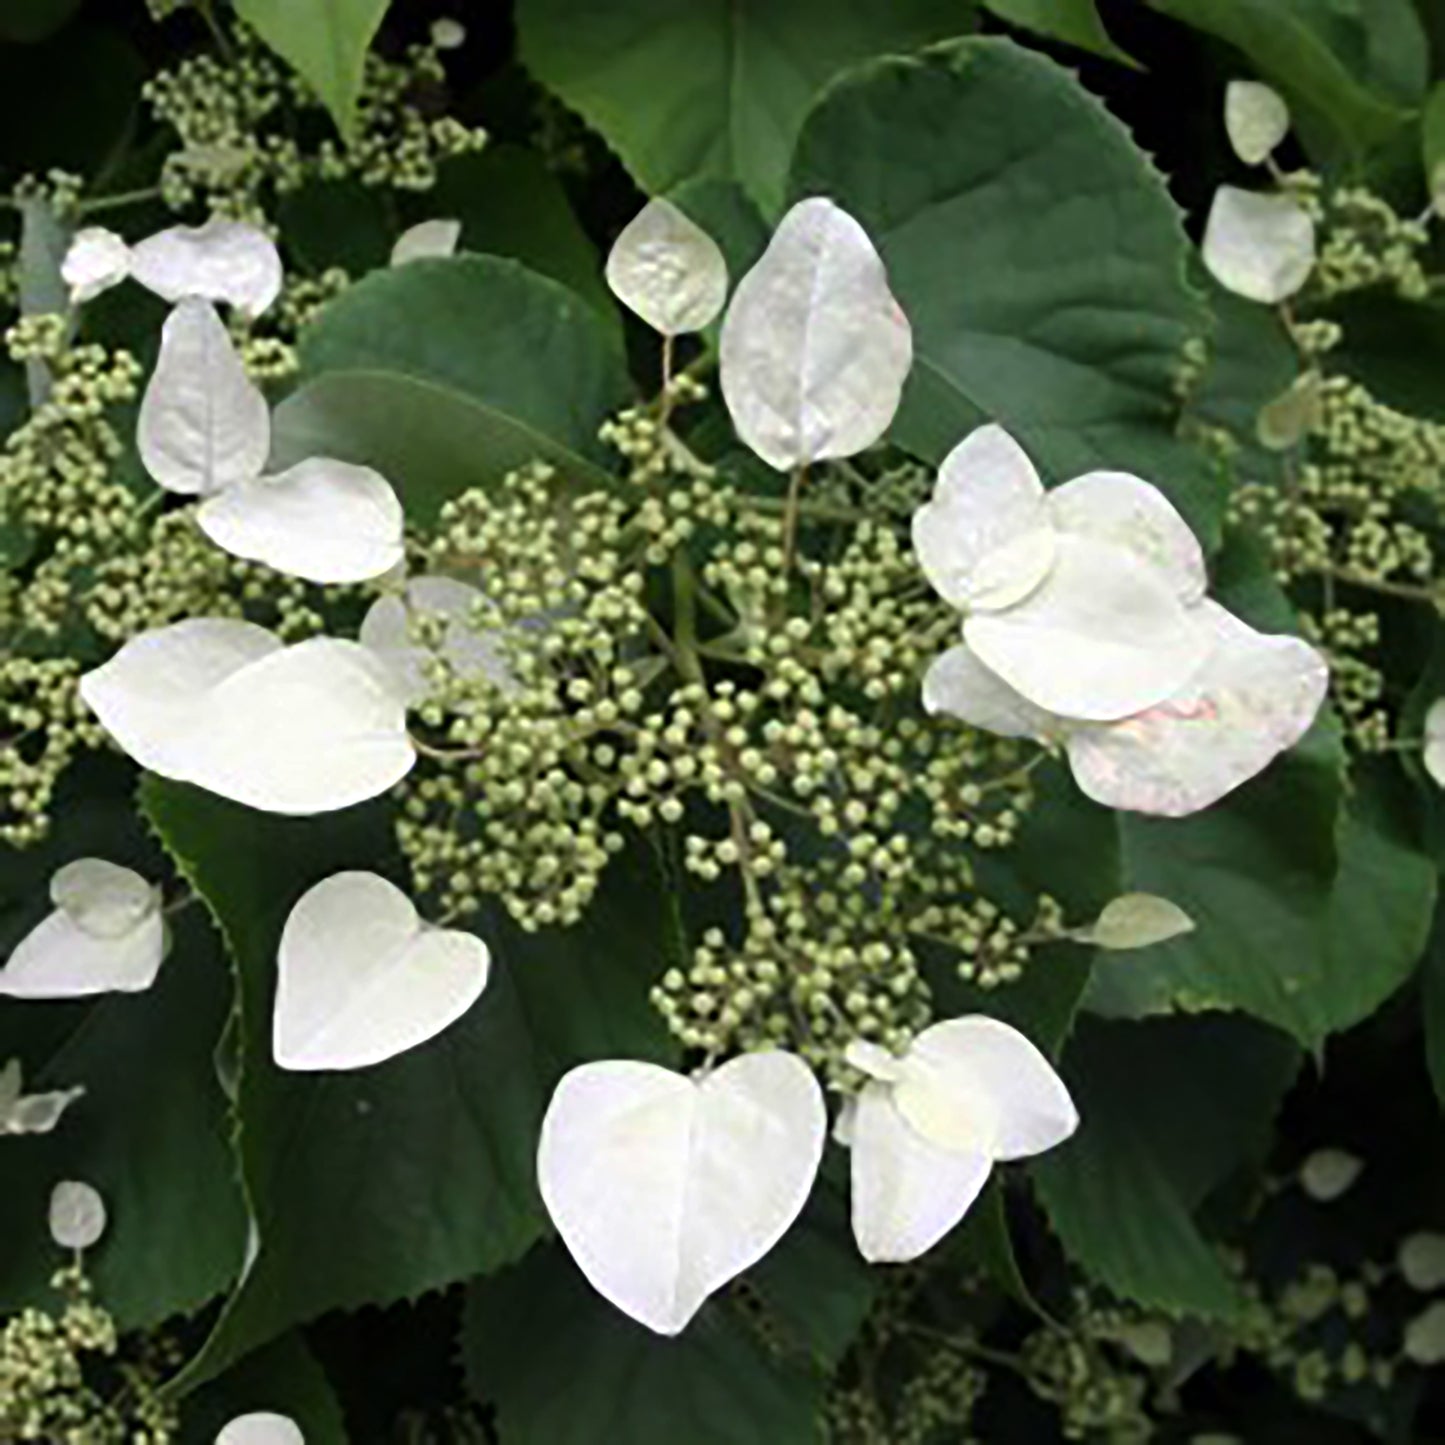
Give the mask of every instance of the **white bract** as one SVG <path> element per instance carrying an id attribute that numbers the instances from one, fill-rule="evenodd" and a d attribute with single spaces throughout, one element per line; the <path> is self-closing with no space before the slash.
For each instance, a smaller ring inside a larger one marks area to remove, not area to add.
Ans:
<path id="1" fill-rule="evenodd" d="M 1250 192 L 1226 185 L 1217 190 L 1207 222 L 1201 253 L 1206 267 L 1224 288 L 1247 299 L 1266 304 L 1279 304 L 1299 291 L 1313 270 L 1316 254 L 1314 221 L 1294 199 L 1282 194 Z"/>
<path id="2" fill-rule="evenodd" d="M 466 42 L 467 32 L 465 26 L 453 17 L 441 17 L 431 22 L 430 35 L 433 46 L 439 50 L 450 50 L 459 48 Z"/>
<path id="3" fill-rule="evenodd" d="M 131 273 L 131 250 L 122 237 L 104 227 L 86 227 L 74 235 L 61 266 L 61 277 L 69 288 L 72 303 L 82 303 L 95 297 L 126 279 Z"/>
<path id="4" fill-rule="evenodd" d="M 945 713 L 986 731 L 1064 745 L 1076 783 L 1090 797 L 1108 807 L 1163 816 L 1185 816 L 1209 806 L 1256 775 L 1306 733 L 1324 701 L 1329 673 L 1322 655 L 1298 638 L 1260 634 L 1208 599 L 1199 606 L 1199 627 L 1213 638 L 1213 650 L 1201 669 L 1173 694 L 1134 715 L 1106 724 L 1053 714 L 1032 704 L 995 674 L 967 647 L 955 647 L 934 660 L 923 682 L 923 701 L 928 712 Z"/>
<path id="5" fill-rule="evenodd" d="M 1271 87 L 1260 82 L 1235 80 L 1227 86 L 1225 102 L 1225 126 L 1232 148 L 1241 161 L 1251 166 L 1263 163 L 1287 136 L 1290 124 L 1289 108 L 1283 98 Z"/>
<path id="6" fill-rule="evenodd" d="M 910 324 L 889 289 L 883 262 L 860 224 L 828 199 L 814 197 L 796 204 L 783 218 L 763 256 L 738 284 L 721 330 L 719 383 L 739 437 L 770 466 L 785 471 L 825 459 L 851 456 L 877 442 L 893 420 L 913 356 Z"/>
<path id="7" fill-rule="evenodd" d="M 280 294 L 283 278 L 282 264 L 275 245 L 263 231 L 248 223 L 216 217 L 199 227 L 175 226 L 136 244 L 131 253 L 131 273 L 137 281 L 166 300 L 176 302 L 196 298 L 213 302 L 226 302 L 251 318 L 264 313 Z"/>
<path id="8" fill-rule="evenodd" d="M 1265 448 L 1272 451 L 1288 451 L 1321 426 L 1323 415 L 1321 378 L 1318 372 L 1310 371 L 1301 375 L 1283 392 L 1262 407 L 1256 418 L 1256 437 Z"/>
<path id="9" fill-rule="evenodd" d="M 274 1412 L 252 1412 L 234 1418 L 223 1427 L 215 1438 L 215 1445 L 305 1445 L 304 1435 L 294 1421 L 288 1417 Z"/>
<path id="10" fill-rule="evenodd" d="M 141 459 L 152 478 L 163 488 L 183 494 L 206 495 L 257 477 L 265 464 L 271 440 L 270 415 L 264 396 L 248 377 L 225 326 L 208 300 L 191 299 L 178 303 L 164 324 L 158 360 L 143 397 L 138 422 L 137 443 Z"/>
<path id="11" fill-rule="evenodd" d="M 608 254 L 605 276 L 614 295 L 653 328 L 667 337 L 701 330 L 716 318 L 726 301 L 728 278 L 724 257 L 712 238 L 675 205 L 663 198 L 653 198 L 621 232 Z"/>
<path id="12" fill-rule="evenodd" d="M 310 814 L 343 808 L 379 795 L 405 776 L 417 758 L 406 731 L 405 702 L 386 667 L 359 643 L 319 637 L 288 647 L 264 628 L 231 619 L 202 618 L 148 631 L 132 639 L 107 663 L 80 678 L 80 694 L 120 747 L 144 768 L 262 810 L 290 814 Z"/>
<path id="13" fill-rule="evenodd" d="M 278 1066 L 292 1070 L 338 1070 L 368 1067 L 417 1046 L 441 1033 L 470 1009 L 485 988 L 491 963 L 487 945 L 471 933 L 427 926 L 403 891 L 375 874 L 353 871 L 334 875 L 309 889 L 290 911 L 278 948 L 278 982 L 273 1020 L 273 1053 Z"/>
<path id="14" fill-rule="evenodd" d="M 1424 1292 L 1430 1292 L 1445 1286 L 1445 1234 L 1423 1231 L 1408 1236 L 1401 1242 L 1397 1255 L 1397 1262 L 1403 1277 L 1411 1288 Z"/>
<path id="15" fill-rule="evenodd" d="M 690 1078 L 653 1064 L 625 1061 L 594 1062 L 575 1068 L 560 1081 L 544 1118 L 538 1156 L 538 1176 L 543 1200 L 563 1240 L 592 1286 L 623 1312 L 660 1334 L 675 1335 L 685 1327 L 708 1296 L 765 1255 L 793 1223 L 808 1198 L 821 1157 L 827 1121 L 821 1088 L 802 1059 L 781 1050 L 743 1055 L 700 1077 Z"/>
<path id="16" fill-rule="evenodd" d="M 1304 1160 L 1299 1173 L 1300 1186 L 1308 1196 L 1318 1202 L 1327 1203 L 1342 1197 L 1356 1182 L 1364 1168 L 1363 1161 L 1347 1151 L 1336 1148 L 1325 1148 L 1314 1151 Z"/>
<path id="17" fill-rule="evenodd" d="M 857 1246 L 870 1262 L 905 1262 L 921 1256 L 958 1223 L 977 1198 L 995 1164 L 1043 1153 L 1066 1140 L 1078 1126 L 1078 1116 L 1066 1088 L 1046 1058 L 1020 1032 L 999 1021 L 979 1015 L 937 1023 L 920 1033 L 900 1059 L 871 1044 L 856 1042 L 848 1050 L 848 1061 L 868 1076 L 841 1134 L 851 1151 L 852 1219 Z"/>
<path id="18" fill-rule="evenodd" d="M 944 458 L 931 499 L 913 516 L 912 537 L 922 568 L 937 592 L 964 613 L 963 637 L 984 665 L 1036 707 L 1072 718 L 1107 722 L 1129 716 L 1170 697 L 1200 669 L 1212 644 L 1194 615 L 1206 589 L 1202 551 L 1187 524 L 1157 488 L 1125 473 L 1093 471 L 1047 493 L 1025 452 L 1002 428 L 991 424 L 975 431 Z"/>
<path id="19" fill-rule="evenodd" d="M 1423 763 L 1429 775 L 1438 786 L 1445 787 L 1445 696 L 1433 702 L 1425 715 L 1423 727 Z"/>
<path id="20" fill-rule="evenodd" d="M 403 594 L 383 596 L 373 603 L 363 619 L 358 639 L 391 669 L 398 689 L 413 705 L 424 699 L 431 689 L 425 670 L 430 651 L 417 639 L 418 625 L 428 619 L 441 624 L 440 655 L 461 678 L 485 677 L 504 692 L 516 691 L 517 683 L 509 667 L 505 648 L 497 632 L 477 629 L 469 621 L 473 607 L 483 596 L 479 589 L 455 579 L 438 575 L 427 575 L 408 580 Z"/>
<path id="21" fill-rule="evenodd" d="M 461 237 L 462 224 L 459 220 L 438 218 L 424 221 L 409 228 L 400 235 L 394 245 L 390 257 L 390 264 L 395 267 L 415 260 L 431 258 L 448 258 L 455 253 Z"/>
<path id="22" fill-rule="evenodd" d="M 85 1093 L 81 1086 L 27 1096 L 23 1091 L 23 1071 L 20 1059 L 11 1059 L 0 1071 L 0 1136 L 49 1133 L 56 1127 L 67 1108 Z"/>
<path id="23" fill-rule="evenodd" d="M 166 933 L 158 892 L 135 871 L 96 858 L 67 863 L 52 878 L 49 891 L 56 909 L 19 942 L 0 974 L 0 995 L 32 999 L 78 997 L 108 991 L 140 992 L 153 985 L 166 951 Z"/>
<path id="24" fill-rule="evenodd" d="M 380 576 L 404 562 L 402 505 L 388 481 L 369 468 L 317 457 L 300 463 L 281 474 L 241 481 L 203 503 L 197 513 L 196 522 L 212 541 L 235 556 L 265 564 L 282 573 L 319 583 L 354 583 Z"/>
<path id="25" fill-rule="evenodd" d="M 53 1188 L 49 1205 L 48 1220 L 51 1237 L 57 1245 L 70 1250 L 85 1250 L 96 1244 L 104 1233 L 107 1221 L 107 1213 L 103 1198 L 93 1186 L 81 1181 L 62 1181 Z"/>
<path id="26" fill-rule="evenodd" d="M 1186 912 L 1168 899 L 1144 893 L 1129 893 L 1111 900 L 1092 924 L 1068 931 L 1073 940 L 1109 950 L 1122 951 L 1147 947 L 1193 932 L 1196 925 Z"/>

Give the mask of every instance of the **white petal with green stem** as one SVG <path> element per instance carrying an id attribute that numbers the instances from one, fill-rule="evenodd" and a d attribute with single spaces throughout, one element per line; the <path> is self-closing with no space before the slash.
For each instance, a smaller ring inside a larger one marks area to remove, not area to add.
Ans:
<path id="1" fill-rule="evenodd" d="M 226 329 L 210 301 L 192 299 L 179 302 L 164 324 L 158 361 L 143 396 L 137 427 L 137 446 L 146 471 L 162 488 L 183 494 L 206 495 L 255 478 L 263 470 L 270 445 L 270 415 L 264 396 L 247 375 Z"/>
<path id="2" fill-rule="evenodd" d="M 284 276 L 279 254 L 273 241 L 255 225 L 215 216 L 200 227 L 176 226 L 165 230 L 137 244 L 132 251 L 132 274 L 141 284 L 168 301 L 179 302 L 189 298 L 228 303 L 252 318 L 268 310 L 279 294 Z"/>
<path id="3" fill-rule="evenodd" d="M 72 304 L 85 303 L 123 281 L 131 274 L 132 251 L 121 236 L 103 227 L 87 227 L 75 232 L 61 265 L 61 277 L 69 288 Z"/>
<path id="4" fill-rule="evenodd" d="M 430 927 L 421 920 L 410 898 L 388 881 L 372 873 L 352 871 L 334 875 L 309 889 L 292 908 L 284 927 L 278 951 L 278 982 L 273 1019 L 273 1053 L 278 1066 L 292 1070 L 348 1070 L 372 1066 L 431 1040 L 464 1015 L 481 996 L 489 977 L 490 957 L 486 943 L 469 932 Z"/>
<path id="5" fill-rule="evenodd" d="M 1261 165 L 1285 139 L 1290 127 L 1290 114 L 1286 102 L 1272 87 L 1257 81 L 1235 80 L 1227 84 L 1225 101 L 1225 127 L 1231 146 L 1241 161 L 1248 165 Z"/>
<path id="6" fill-rule="evenodd" d="M 1201 811 L 1262 771 L 1273 759 L 1299 741 L 1317 716 L 1328 690 L 1328 667 L 1320 652 L 1298 638 L 1261 634 L 1214 602 L 1206 601 L 1200 609 L 1201 623 L 1216 639 L 1208 660 L 1189 684 L 1158 704 L 1108 727 L 1076 727 L 1067 743 L 1073 776 L 1087 795 L 1106 806 L 1161 816 L 1182 816 Z"/>
<path id="7" fill-rule="evenodd" d="M 272 1412 L 250 1412 L 234 1418 L 222 1428 L 215 1438 L 215 1445 L 305 1445 L 303 1432 L 290 1417 Z"/>
<path id="8" fill-rule="evenodd" d="M 62 1248 L 79 1251 L 93 1247 L 103 1235 L 107 1224 L 107 1212 L 103 1198 L 93 1186 L 83 1181 L 65 1180 L 54 1185 L 49 1202 L 48 1223 L 52 1240 Z"/>
<path id="9" fill-rule="evenodd" d="M 455 254 L 461 237 L 462 225 L 461 220 L 437 218 L 423 221 L 409 228 L 400 235 L 393 246 L 390 256 L 390 264 L 395 267 L 415 260 L 448 258 Z"/>
<path id="10" fill-rule="evenodd" d="M 197 511 L 197 524 L 214 543 L 235 556 L 265 564 L 282 573 L 321 584 L 354 583 L 379 577 L 404 562 L 404 518 L 400 501 L 386 479 L 372 469 L 324 458 L 315 458 L 301 462 L 281 474 L 242 481 L 204 502 Z"/>
<path id="11" fill-rule="evenodd" d="M 860 224 L 831 201 L 817 196 L 797 203 L 782 219 L 764 255 L 737 285 L 722 327 L 719 383 L 739 437 L 771 467 L 787 471 L 825 459 L 850 457 L 877 442 L 892 422 L 912 360 L 911 327 L 889 288 L 883 262 Z"/>
<path id="12" fill-rule="evenodd" d="M 650 200 L 619 234 L 607 257 L 606 272 L 607 283 L 619 300 L 655 330 L 668 337 L 702 330 L 720 314 L 727 298 L 728 274 L 723 254 L 712 238 L 673 203 L 661 197 Z"/>
<path id="13" fill-rule="evenodd" d="M 664 1336 L 680 1333 L 711 1294 L 765 1255 L 789 1228 L 807 1201 L 821 1157 L 827 1123 L 822 1091 L 806 1063 L 784 1050 L 741 1055 L 697 1079 L 652 1064 L 629 1061 L 592 1062 L 572 1070 L 558 1085 L 544 1119 L 538 1156 L 538 1178 L 544 1202 L 566 1245 L 592 1286 L 624 1313 Z"/>
<path id="14" fill-rule="evenodd" d="M 1218 282 L 1228 290 L 1257 303 L 1276 305 L 1300 291 L 1312 272 L 1316 257 L 1315 226 L 1309 214 L 1289 195 L 1251 192 L 1223 185 L 1216 192 L 1207 222 L 1202 247 L 1203 262 Z"/>
<path id="15" fill-rule="evenodd" d="M 1200 628 L 1162 570 L 1139 558 L 1132 550 L 1072 534 L 1060 534 L 1055 562 L 1039 586 L 1017 605 L 1000 611 L 977 611 L 964 618 L 964 639 L 984 663 L 1033 704 L 1066 717 L 1099 721 L 1118 720 L 1162 701 L 1180 688 L 1204 665 L 1213 640 Z"/>

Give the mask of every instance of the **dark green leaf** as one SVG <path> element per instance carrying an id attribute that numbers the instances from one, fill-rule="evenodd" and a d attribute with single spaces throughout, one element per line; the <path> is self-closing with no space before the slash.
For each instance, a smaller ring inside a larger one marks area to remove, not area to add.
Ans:
<path id="1" fill-rule="evenodd" d="M 836 1367 L 859 1330 L 876 1296 L 880 1276 L 863 1261 L 853 1240 L 842 1170 L 836 1183 L 825 1166 L 805 1210 L 776 1247 L 745 1276 L 794 1341 L 798 1342 L 822 1367 Z"/>
<path id="2" fill-rule="evenodd" d="M 1439 190 L 1445 179 L 1445 173 L 1440 170 L 1445 164 L 1445 82 L 1437 82 L 1429 94 L 1422 118 L 1422 155 L 1426 190 L 1432 194 Z"/>
<path id="3" fill-rule="evenodd" d="M 1051 39 L 1089 51 L 1108 59 L 1131 65 L 1136 63 L 1113 42 L 1099 15 L 1096 0 L 983 0 L 985 7 L 1003 20 Z"/>
<path id="4" fill-rule="evenodd" d="M 50 1299 L 48 1279 L 61 1262 L 50 1246 L 45 1217 L 50 1190 L 59 1179 L 78 1178 L 96 1186 L 107 1201 L 111 1223 L 93 1254 L 93 1274 L 101 1300 L 126 1328 L 153 1325 L 170 1315 L 194 1310 L 230 1285 L 240 1269 L 246 1227 L 223 1098 L 212 1065 L 212 1052 L 231 1004 L 231 980 L 202 916 L 189 909 L 175 918 L 173 947 L 153 988 L 143 994 L 106 996 L 90 1002 L 0 1000 L 0 1061 L 15 1054 L 25 1060 L 27 1089 L 86 1087 L 52 1135 L 3 1140 L 4 1184 L 0 1197 L 0 1310 Z M 96 856 L 131 866 L 156 881 L 165 877 L 163 856 L 146 838 L 135 817 L 128 768 L 81 767 L 61 790 L 56 831 L 47 843 L 26 853 L 0 852 L 0 952 L 5 951 L 48 912 L 47 885 L 54 868 L 76 857 Z"/>
<path id="5" fill-rule="evenodd" d="M 494 480 L 529 459 L 546 459 L 596 478 L 606 455 L 596 436 L 602 421 L 625 401 L 630 391 L 619 344 L 596 313 L 566 288 L 512 261 L 483 255 L 422 261 L 374 273 L 326 308 L 301 341 L 303 380 L 313 381 L 279 408 L 273 462 L 283 465 L 319 451 L 376 466 L 414 496 L 412 515 L 428 521 L 442 500 L 468 487 Z"/>
<path id="6" fill-rule="evenodd" d="M 45 39 L 65 24 L 79 7 L 80 0 L 7 0 L 0 12 L 0 40 L 27 43 Z"/>
<path id="7" fill-rule="evenodd" d="M 301 5 L 294 0 L 233 0 L 238 13 L 266 43 L 306 80 L 345 137 L 353 133 L 357 100 L 361 90 L 366 56 L 388 7 L 389 0 L 309 0 Z"/>
<path id="8" fill-rule="evenodd" d="M 775 214 L 782 202 L 790 153 L 805 112 L 823 86 L 845 67 L 876 55 L 902 51 L 970 29 L 970 7 L 962 0 L 789 0 L 604 0 L 581 7 L 567 0 L 522 0 L 517 9 L 521 52 L 528 67 L 612 144 L 641 188 L 656 195 L 699 176 L 738 180 L 768 214 Z"/>
<path id="9" fill-rule="evenodd" d="M 1241 1019 L 1161 1019 L 1146 1023 L 1082 1022 L 1067 1050 L 1061 1070 L 1083 1119 L 1077 1137 L 1030 1166 L 1040 1198 L 1068 1254 L 1090 1275 L 1124 1298 L 1167 1311 L 1221 1317 L 1234 1316 L 1240 1304 L 1235 1287 L 1193 1220 L 1195 1209 L 1268 1132 L 1274 1112 L 1298 1065 L 1299 1051 L 1284 1035 Z"/>
<path id="10" fill-rule="evenodd" d="M 677 1339 L 666 1339 L 631 1321 L 594 1293 L 559 1246 L 537 1248 L 520 1264 L 474 1286 L 468 1298 L 463 1335 L 463 1356 L 470 1388 L 479 1399 L 495 1402 L 500 1445 L 594 1445 L 602 1437 L 611 1445 L 810 1445 L 819 1441 L 820 1378 L 777 1360 L 727 1300 L 712 1300 Z M 558 1366 L 565 1368 L 566 1386 L 559 1389 Z"/>
<path id="11" fill-rule="evenodd" d="M 327 1378 L 298 1333 L 293 1332 L 252 1353 L 217 1380 L 196 1391 L 183 1405 L 180 1445 L 212 1445 L 220 1429 L 238 1415 L 260 1411 L 281 1413 L 295 1421 L 302 1431 L 307 1445 L 348 1445 L 343 1414 Z"/>
<path id="12" fill-rule="evenodd" d="M 1424 34 L 1408 0 L 1148 0 L 1157 9 L 1233 44 L 1286 96 L 1302 124 L 1324 128 L 1335 147 L 1354 152 L 1376 145 L 1409 120 L 1411 110 L 1421 98 L 1427 76 Z"/>
<path id="13" fill-rule="evenodd" d="M 536 151 L 515 144 L 491 143 L 481 152 L 458 158 L 444 167 L 437 185 L 426 196 L 426 215 L 452 217 L 462 222 L 461 249 L 514 259 L 570 288 L 596 311 L 612 332 L 620 328 L 620 315 L 603 278 L 601 257 L 577 219 L 564 188 Z"/>
<path id="14" fill-rule="evenodd" d="M 397 869 L 387 810 L 381 803 L 313 819 L 291 819 L 252 812 L 198 791 L 151 778 L 142 791 L 146 812 L 181 869 L 214 913 L 239 972 L 243 1024 L 239 1140 L 246 1187 L 259 1238 L 259 1255 L 183 1385 L 199 1384 L 265 1340 L 331 1308 L 397 1301 L 498 1266 L 519 1256 L 547 1228 L 532 1164 L 537 1132 L 551 1088 L 564 1069 L 586 1057 L 668 1055 L 668 1046 L 646 997 L 662 956 L 656 913 L 648 902 L 656 885 L 641 858 L 622 862 L 579 929 L 529 935 L 496 918 L 481 927 L 493 950 L 493 973 L 487 991 L 466 1017 L 431 1043 L 371 1069 L 319 1075 L 285 1073 L 271 1063 L 270 1026 L 277 942 L 287 914 L 306 888 L 343 868 Z"/>
<path id="15" fill-rule="evenodd" d="M 1004 40 L 973 39 L 936 47 L 915 58 L 883 60 L 853 71 L 831 89 L 805 123 L 793 169 L 792 194 L 829 194 L 859 218 L 883 253 L 891 283 L 914 328 L 915 363 L 893 433 L 898 442 L 934 462 L 984 420 L 1005 424 L 1054 480 L 1102 467 L 1137 471 L 1165 489 L 1206 539 L 1218 529 L 1218 489 L 1195 454 L 1175 441 L 1175 375 L 1182 346 L 1208 324 L 1199 298 L 1184 278 L 1190 247 L 1163 182 L 1117 121 L 1060 66 Z"/>

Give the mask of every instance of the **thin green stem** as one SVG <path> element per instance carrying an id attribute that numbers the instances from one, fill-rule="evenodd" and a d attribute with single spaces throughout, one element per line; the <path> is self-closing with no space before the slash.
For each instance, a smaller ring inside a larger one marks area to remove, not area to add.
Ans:
<path id="1" fill-rule="evenodd" d="M 80 201 L 76 206 L 77 217 L 86 218 L 162 198 L 162 189 L 158 186 L 151 186 Z"/>
<path id="2" fill-rule="evenodd" d="M 795 468 L 791 478 L 783 516 L 783 573 L 785 579 L 791 575 L 796 555 L 799 512 L 801 493 L 807 477 L 807 466 L 804 462 Z"/>

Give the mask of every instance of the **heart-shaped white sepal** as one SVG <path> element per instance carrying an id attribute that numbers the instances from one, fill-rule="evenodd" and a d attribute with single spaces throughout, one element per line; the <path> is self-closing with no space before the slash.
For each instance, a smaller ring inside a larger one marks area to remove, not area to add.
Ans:
<path id="1" fill-rule="evenodd" d="M 293 1070 L 337 1070 L 367 1067 L 427 1042 L 467 1012 L 484 989 L 489 973 L 489 950 L 471 933 L 428 927 L 405 894 L 377 874 L 344 871 L 312 887 L 294 906 L 283 929 L 278 956 L 278 983 L 273 1024 L 273 1051 L 278 1066 Z"/>
<path id="2" fill-rule="evenodd" d="M 558 1084 L 543 1124 L 538 1159 L 539 1182 L 544 1201 L 563 1239 L 590 1283 L 620 1310 L 660 1334 L 675 1335 L 684 1328 L 708 1296 L 765 1255 L 789 1228 L 809 1196 L 824 1144 L 827 1116 L 820 1086 L 803 1060 L 782 1050 L 745 1054 L 697 1080 L 655 1065 L 630 1061 L 596 1062 L 574 1069 Z"/>

